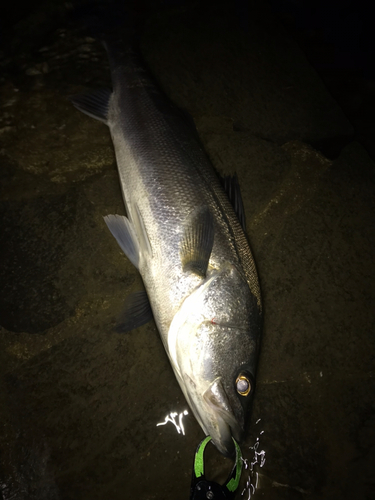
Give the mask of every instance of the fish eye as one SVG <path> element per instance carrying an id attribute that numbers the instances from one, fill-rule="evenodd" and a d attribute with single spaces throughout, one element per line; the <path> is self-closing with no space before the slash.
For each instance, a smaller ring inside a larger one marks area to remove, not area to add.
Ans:
<path id="1" fill-rule="evenodd" d="M 238 393 L 242 396 L 247 396 L 251 391 L 252 387 L 250 379 L 245 375 L 241 374 L 237 377 L 236 382 L 236 389 Z"/>

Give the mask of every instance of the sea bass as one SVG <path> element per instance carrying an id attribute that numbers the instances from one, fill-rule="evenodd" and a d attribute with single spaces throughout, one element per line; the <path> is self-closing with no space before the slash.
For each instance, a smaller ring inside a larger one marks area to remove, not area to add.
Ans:
<path id="1" fill-rule="evenodd" d="M 124 252 L 141 274 L 147 292 L 137 292 L 126 301 L 123 330 L 130 330 L 143 324 L 153 317 L 177 379 L 191 409 L 206 435 L 210 435 L 217 448 L 225 455 L 232 455 L 234 449 L 233 438 L 241 442 L 253 393 L 260 339 L 262 310 L 260 288 L 255 265 L 244 230 L 242 202 L 236 178 L 225 178 L 226 190 L 214 170 L 200 143 L 196 132 L 183 114 L 167 100 L 146 70 L 137 51 L 131 46 L 117 39 L 104 42 L 110 61 L 113 90 L 102 90 L 86 95 L 78 95 L 70 98 L 77 109 L 108 124 L 114 145 L 119 175 L 127 216 L 111 215 L 105 217 L 105 222 Z"/>

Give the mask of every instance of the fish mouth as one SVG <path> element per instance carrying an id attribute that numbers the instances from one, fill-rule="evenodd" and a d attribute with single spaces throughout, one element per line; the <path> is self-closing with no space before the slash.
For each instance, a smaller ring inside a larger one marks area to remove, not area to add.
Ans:
<path id="1" fill-rule="evenodd" d="M 206 433 L 210 435 L 214 444 L 221 453 L 226 456 L 231 457 L 235 454 L 235 447 L 232 437 L 237 441 L 241 441 L 244 434 L 243 425 L 236 417 L 231 407 L 220 377 L 213 381 L 203 395 L 203 398 L 209 409 L 209 419 L 206 415 L 200 415 L 204 423 L 203 425 L 206 429 Z"/>
<path id="2" fill-rule="evenodd" d="M 231 406 L 220 376 L 207 386 L 203 392 L 199 393 L 196 389 L 196 385 L 190 377 L 185 374 L 184 383 L 181 383 L 186 399 L 198 422 L 205 434 L 210 436 L 218 451 L 225 456 L 234 458 L 236 451 L 233 439 L 241 443 L 244 432 L 244 414 L 239 410 L 237 418 Z M 179 374 L 175 375 L 179 378 Z"/>
<path id="3" fill-rule="evenodd" d="M 213 431 L 210 432 L 210 436 L 212 437 L 212 440 L 219 452 L 228 457 L 233 457 L 235 454 L 235 446 L 232 438 L 234 433 L 232 428 L 220 415 L 216 415 L 216 426 L 217 432 Z M 240 439 L 236 440 L 240 442 Z"/>

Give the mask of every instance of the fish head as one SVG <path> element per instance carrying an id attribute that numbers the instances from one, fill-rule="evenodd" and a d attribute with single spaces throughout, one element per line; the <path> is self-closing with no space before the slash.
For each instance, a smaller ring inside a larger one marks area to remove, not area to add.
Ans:
<path id="1" fill-rule="evenodd" d="M 172 322 L 168 339 L 170 356 L 178 381 L 195 416 L 205 433 L 211 436 L 214 443 L 220 452 L 227 456 L 232 456 L 235 451 L 232 437 L 240 442 L 243 438 L 247 416 L 253 395 L 260 329 L 260 316 L 255 297 L 251 293 L 245 278 L 234 266 L 224 265 L 221 270 L 213 272 L 184 302 Z"/>

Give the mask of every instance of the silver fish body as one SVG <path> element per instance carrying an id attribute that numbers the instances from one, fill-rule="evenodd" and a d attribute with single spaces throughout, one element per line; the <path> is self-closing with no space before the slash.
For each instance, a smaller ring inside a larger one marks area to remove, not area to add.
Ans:
<path id="1" fill-rule="evenodd" d="M 107 43 L 114 92 L 73 97 L 72 101 L 78 109 L 105 122 L 109 126 L 114 146 L 127 217 L 109 216 L 106 222 L 129 258 L 138 268 L 143 280 L 156 324 L 177 379 L 189 405 L 202 428 L 224 455 L 233 453 L 233 437 L 241 441 L 247 411 L 252 397 L 261 331 L 261 296 L 255 264 L 244 232 L 233 208 L 191 125 L 186 119 L 158 90 L 134 51 L 118 42 Z"/>

